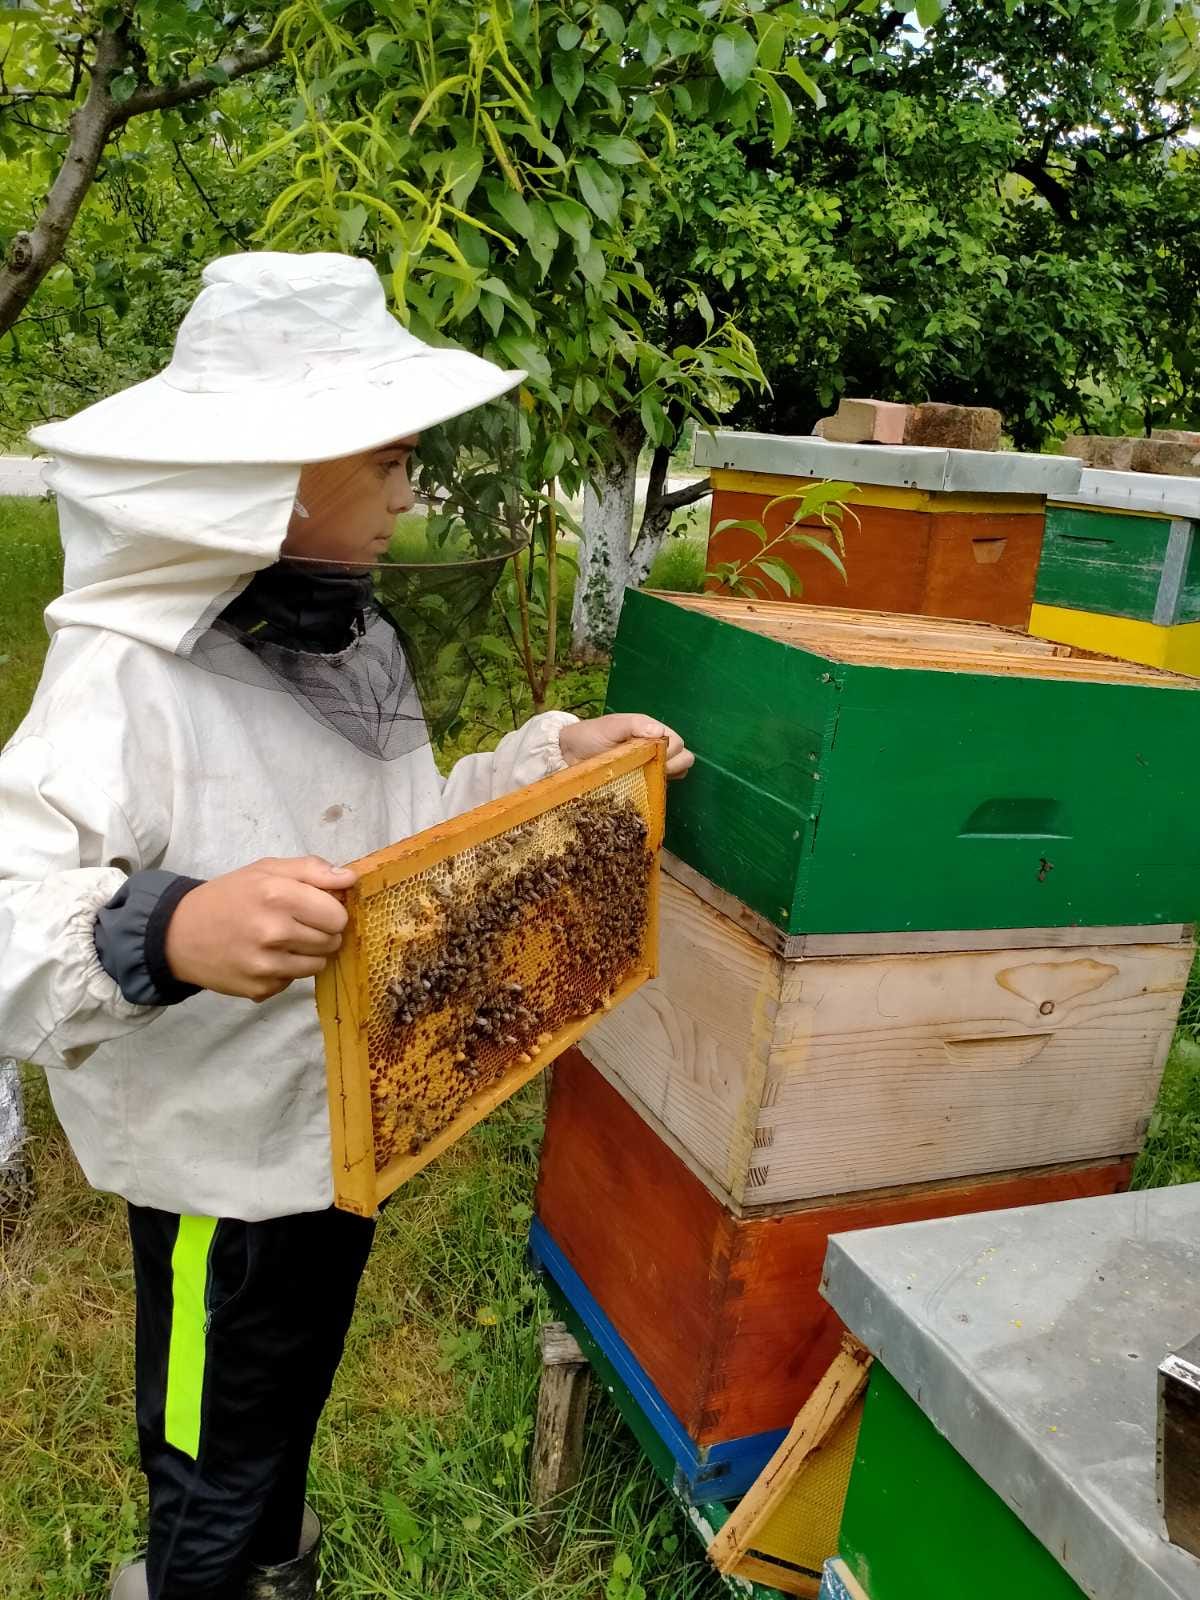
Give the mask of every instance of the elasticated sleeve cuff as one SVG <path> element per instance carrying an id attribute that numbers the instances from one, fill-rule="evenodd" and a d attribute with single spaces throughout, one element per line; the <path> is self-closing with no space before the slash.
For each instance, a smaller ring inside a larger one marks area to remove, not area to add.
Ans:
<path id="1" fill-rule="evenodd" d="M 100 963 L 119 988 L 124 998 L 136 1005 L 160 1007 L 175 1004 L 198 992 L 197 986 L 181 982 L 170 972 L 165 951 L 167 928 L 180 899 L 203 881 L 158 869 L 148 869 L 131 874 L 96 917 L 94 937 Z"/>

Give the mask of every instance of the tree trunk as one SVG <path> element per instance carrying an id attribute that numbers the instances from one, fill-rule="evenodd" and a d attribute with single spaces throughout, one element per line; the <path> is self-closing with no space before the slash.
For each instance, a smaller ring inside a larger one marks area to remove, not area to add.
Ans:
<path id="1" fill-rule="evenodd" d="M 657 446 L 652 461 L 642 519 L 631 557 L 630 583 L 635 586 L 643 584 L 670 531 L 671 523 L 676 512 L 711 494 L 710 479 L 699 480 L 668 494 L 666 487 L 670 456 L 669 446 Z"/>
<path id="2" fill-rule="evenodd" d="M 578 658 L 595 659 L 611 650 L 623 601 L 624 589 L 633 580 L 631 546 L 636 489 L 637 458 L 645 433 L 638 418 L 624 418 L 614 426 L 616 452 L 597 482 L 587 485 L 584 496 L 578 573 L 572 612 L 572 646 Z"/>

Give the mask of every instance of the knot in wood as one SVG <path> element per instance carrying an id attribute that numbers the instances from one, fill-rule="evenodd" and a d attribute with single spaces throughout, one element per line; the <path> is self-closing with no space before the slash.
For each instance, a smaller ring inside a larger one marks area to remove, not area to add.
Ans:
<path id="1" fill-rule="evenodd" d="M 7 265 L 13 272 L 22 272 L 28 270 L 33 260 L 33 247 L 32 238 L 29 232 L 23 231 L 16 234 L 10 242 L 7 254 Z"/>

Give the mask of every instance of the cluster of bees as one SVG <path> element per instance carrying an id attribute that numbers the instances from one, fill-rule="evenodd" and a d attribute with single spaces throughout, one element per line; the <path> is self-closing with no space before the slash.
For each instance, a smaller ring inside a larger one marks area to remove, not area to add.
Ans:
<path id="1" fill-rule="evenodd" d="M 631 800 L 603 792 L 572 801 L 429 870 L 406 885 L 410 927 L 394 944 L 394 965 L 371 1032 L 372 1106 L 377 1170 L 399 1156 L 415 1154 L 454 1117 L 467 1099 L 517 1066 L 527 1066 L 564 1026 L 606 1008 L 620 983 L 645 962 L 652 864 L 646 821 Z"/>

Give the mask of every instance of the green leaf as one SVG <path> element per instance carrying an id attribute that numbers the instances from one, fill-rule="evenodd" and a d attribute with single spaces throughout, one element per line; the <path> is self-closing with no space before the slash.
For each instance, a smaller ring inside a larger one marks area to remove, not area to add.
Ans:
<path id="1" fill-rule="evenodd" d="M 568 22 L 561 25 L 557 30 L 556 37 L 559 48 L 564 51 L 572 51 L 578 46 L 583 36 L 582 31 L 574 22 Z"/>
<path id="2" fill-rule="evenodd" d="M 756 69 L 755 77 L 765 92 L 769 103 L 772 121 L 772 149 L 775 154 L 785 147 L 790 140 L 793 123 L 793 110 L 790 102 L 773 77 L 768 73 Z"/>
<path id="3" fill-rule="evenodd" d="M 611 4 L 601 4 L 595 8 L 595 20 L 612 43 L 619 44 L 623 41 L 625 34 L 625 24 L 621 13 Z"/>
<path id="4" fill-rule="evenodd" d="M 109 85 L 109 95 L 114 104 L 121 105 L 128 101 L 138 86 L 137 74 L 131 69 L 126 68 L 123 72 L 113 78 Z"/>
<path id="5" fill-rule="evenodd" d="M 815 81 L 793 56 L 786 61 L 784 70 L 810 98 L 818 109 L 823 109 L 826 104 L 826 96 Z"/>
<path id="6" fill-rule="evenodd" d="M 463 1531 L 469 1534 L 474 1534 L 479 1532 L 483 1525 L 483 1517 L 479 1514 L 474 1514 L 467 1517 L 463 1518 L 461 1524 Z"/>
<path id="7" fill-rule="evenodd" d="M 352 251 L 361 237 L 368 215 L 366 207 L 357 204 L 339 212 L 338 224 L 339 240 L 344 251 Z"/>
<path id="8" fill-rule="evenodd" d="M 918 22 L 922 28 L 929 28 L 933 26 L 940 20 L 943 10 L 942 0 L 915 0 L 915 8 Z"/>
<path id="9" fill-rule="evenodd" d="M 644 159 L 644 153 L 634 141 L 623 137 L 598 135 L 592 137 L 590 143 L 602 160 L 617 166 L 637 164 Z"/>
<path id="10" fill-rule="evenodd" d="M 523 197 L 510 188 L 496 180 L 487 180 L 484 185 L 490 204 L 509 227 L 522 239 L 528 241 L 536 232 L 536 225 L 529 206 Z"/>
<path id="11" fill-rule="evenodd" d="M 558 228 L 569 236 L 582 249 L 587 247 L 591 239 L 591 218 L 587 209 L 578 202 L 570 199 L 549 201 L 549 209 Z"/>
<path id="12" fill-rule="evenodd" d="M 421 1533 L 421 1525 L 407 1504 L 391 1491 L 384 1488 L 381 1494 L 380 1500 L 390 1534 L 397 1544 L 403 1547 L 416 1541 Z"/>
<path id="13" fill-rule="evenodd" d="M 623 1551 L 616 1555 L 613 1561 L 612 1572 L 614 1576 L 624 1579 L 631 1577 L 633 1573 L 633 1563 L 631 1557 Z"/>
<path id="14" fill-rule="evenodd" d="M 565 435 L 555 434 L 549 439 L 543 461 L 543 472 L 547 481 L 554 479 L 571 456 L 572 452 L 571 442 Z"/>
<path id="15" fill-rule="evenodd" d="M 584 66 L 581 54 L 577 52 L 567 53 L 555 52 L 551 60 L 551 76 L 553 83 L 567 106 L 573 107 L 584 82 Z"/>
<path id="16" fill-rule="evenodd" d="M 755 64 L 757 53 L 757 43 L 745 29 L 735 28 L 721 33 L 714 42 L 712 54 L 714 67 L 726 88 L 733 92 L 742 88 L 749 78 Z"/>
<path id="17" fill-rule="evenodd" d="M 800 587 L 797 575 L 781 561 L 773 558 L 761 557 L 755 564 L 758 571 L 778 584 L 788 596 L 795 594 Z"/>
<path id="18" fill-rule="evenodd" d="M 443 165 L 444 178 L 450 189 L 452 201 L 456 207 L 463 207 L 478 182 L 482 172 L 483 163 L 482 156 L 478 150 L 468 145 L 458 145 L 446 155 Z"/>
<path id="19" fill-rule="evenodd" d="M 377 65 L 382 51 L 388 46 L 396 42 L 396 36 L 391 31 L 375 30 L 367 34 L 365 43 L 372 63 Z"/>
<path id="20" fill-rule="evenodd" d="M 787 543 L 812 549 L 826 558 L 837 570 L 845 581 L 846 575 L 845 566 L 838 552 L 834 547 L 811 535 L 797 532 L 788 535 Z"/>
<path id="21" fill-rule="evenodd" d="M 590 241 L 585 248 L 577 248 L 577 261 L 584 278 L 594 287 L 599 285 L 605 277 L 607 268 L 604 253 L 594 241 Z"/>
<path id="22" fill-rule="evenodd" d="M 576 181 L 585 202 L 594 215 L 609 223 L 615 223 L 620 213 L 621 193 L 617 183 L 595 160 L 589 157 L 580 162 L 576 169 Z"/>

